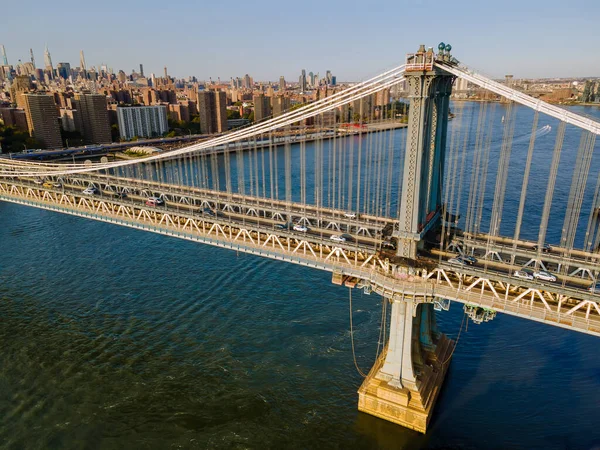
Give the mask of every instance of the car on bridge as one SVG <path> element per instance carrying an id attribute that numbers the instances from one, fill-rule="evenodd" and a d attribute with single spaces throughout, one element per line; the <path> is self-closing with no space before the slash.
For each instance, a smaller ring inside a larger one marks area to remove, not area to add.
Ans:
<path id="1" fill-rule="evenodd" d="M 544 270 L 541 270 L 534 272 L 533 276 L 537 279 L 539 279 L 545 281 L 555 282 L 557 280 L 556 276 Z"/>
<path id="2" fill-rule="evenodd" d="M 48 188 L 53 188 L 53 183 L 50 181 L 46 181 L 43 183 L 43 187 Z"/>
<path id="3" fill-rule="evenodd" d="M 352 219 L 355 219 L 359 216 L 356 213 L 352 212 L 345 212 L 344 215 L 344 217 Z"/>
<path id="4" fill-rule="evenodd" d="M 158 197 L 150 197 L 146 200 L 145 204 L 148 206 L 152 206 L 154 207 L 156 206 L 160 206 L 165 204 L 164 200 Z"/>
<path id="5" fill-rule="evenodd" d="M 522 269 L 515 271 L 514 274 L 515 277 L 527 280 L 533 280 L 534 278 L 534 272 L 530 269 L 526 268 L 522 268 Z"/>
<path id="6" fill-rule="evenodd" d="M 550 245 L 546 243 L 545 243 L 540 246 L 537 245 L 539 244 L 535 244 L 532 248 L 534 251 L 538 251 L 538 247 L 540 248 L 542 252 L 550 252 L 552 249 Z"/>
<path id="7" fill-rule="evenodd" d="M 479 261 L 473 256 L 466 255 L 460 254 L 458 254 L 457 257 L 458 258 L 462 259 L 465 263 L 469 265 L 473 265 L 477 263 Z"/>
<path id="8" fill-rule="evenodd" d="M 300 224 L 296 224 L 293 226 L 293 230 L 296 231 L 303 232 L 307 232 L 309 231 L 308 227 L 305 226 Z"/>
<path id="9" fill-rule="evenodd" d="M 122 191 L 114 191 L 112 194 L 114 198 L 123 199 L 127 197 L 127 196 L 126 192 Z"/>
<path id="10" fill-rule="evenodd" d="M 458 256 L 459 257 L 455 257 L 448 259 L 448 263 L 453 265 L 464 266 L 466 265 L 466 262 L 462 257 Z"/>
<path id="11" fill-rule="evenodd" d="M 332 241 L 341 243 L 346 242 L 346 238 L 340 235 L 337 235 L 333 234 L 335 235 L 331 235 L 330 240 Z"/>
<path id="12" fill-rule="evenodd" d="M 33 183 L 37 185 L 41 185 L 43 184 L 43 180 L 39 178 L 34 179 Z"/>
<path id="13" fill-rule="evenodd" d="M 89 186 L 89 187 L 84 190 L 83 189 L 83 194 L 90 195 L 96 195 L 100 193 L 98 189 L 94 186 Z"/>
<path id="14" fill-rule="evenodd" d="M 56 181 L 52 183 L 52 186 L 55 188 L 62 188 L 62 183 L 60 181 Z"/>
<path id="15" fill-rule="evenodd" d="M 595 284 L 591 285 L 588 289 L 589 292 L 593 294 L 600 294 L 600 282 L 596 282 Z"/>

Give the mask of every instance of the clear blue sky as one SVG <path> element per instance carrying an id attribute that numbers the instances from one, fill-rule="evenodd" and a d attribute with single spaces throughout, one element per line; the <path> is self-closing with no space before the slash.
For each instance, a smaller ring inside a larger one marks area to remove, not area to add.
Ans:
<path id="1" fill-rule="evenodd" d="M 174 77 L 195 75 L 201 79 L 220 77 L 225 80 L 248 73 L 256 80 L 276 80 L 282 74 L 289 80 L 296 80 L 302 68 L 323 75 L 328 68 L 341 80 L 359 80 L 401 63 L 406 53 L 417 49 L 419 43 L 434 47 L 441 41 L 453 44 L 453 55 L 470 66 L 496 78 L 510 72 L 518 77 L 600 76 L 600 0 L 557 0 L 465 0 L 441 2 L 428 0 L 396 1 L 341 1 L 335 0 L 267 1 L 125 0 L 115 2 L 78 0 L 50 1 L 31 0 L 27 2 L 7 0 L 0 9 L 0 43 L 5 45 L 10 64 L 29 60 L 29 48 L 33 48 L 38 67 L 43 66 L 43 47 L 48 44 L 54 65 L 63 60 L 79 66 L 79 50 L 84 49 L 88 66 L 102 64 L 129 72 L 143 62 L 145 73 L 162 74 L 165 64 Z"/>

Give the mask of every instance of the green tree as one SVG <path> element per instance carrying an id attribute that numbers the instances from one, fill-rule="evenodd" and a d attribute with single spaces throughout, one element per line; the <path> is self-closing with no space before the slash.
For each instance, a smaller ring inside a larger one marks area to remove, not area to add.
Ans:
<path id="1" fill-rule="evenodd" d="M 240 116 L 239 111 L 233 110 L 227 110 L 227 119 L 230 120 L 236 119 L 240 119 Z"/>

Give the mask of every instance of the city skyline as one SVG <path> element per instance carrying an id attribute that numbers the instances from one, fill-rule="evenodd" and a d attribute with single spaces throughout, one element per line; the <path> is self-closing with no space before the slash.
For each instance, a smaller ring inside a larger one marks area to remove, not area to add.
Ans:
<path id="1" fill-rule="evenodd" d="M 0 32 L 0 42 L 5 45 L 9 63 L 16 65 L 18 60 L 29 61 L 29 48 L 33 49 L 40 67 L 45 46 L 49 48 L 54 66 L 59 62 L 77 62 L 81 49 L 85 54 L 88 68 L 102 64 L 127 71 L 144 63 L 145 73 L 161 74 L 164 66 L 169 67 L 170 75 L 180 78 L 195 76 L 200 80 L 226 80 L 250 72 L 256 80 L 275 81 L 282 75 L 288 80 L 297 80 L 301 69 L 317 71 L 322 75 L 327 69 L 338 75 L 339 81 L 357 81 L 403 62 L 405 53 L 415 51 L 414 41 L 435 47 L 439 41 L 450 42 L 458 59 L 470 62 L 475 67 L 483 67 L 495 78 L 511 72 L 518 78 L 592 77 L 600 74 L 600 60 L 589 56 L 595 52 L 594 19 L 600 11 L 600 6 L 584 1 L 566 10 L 556 1 L 535 1 L 524 4 L 510 1 L 497 8 L 470 0 L 456 4 L 439 15 L 437 7 L 427 0 L 420 0 L 409 6 L 386 2 L 377 9 L 363 9 L 358 16 L 352 3 L 329 2 L 314 9 L 313 2 L 306 2 L 305 7 L 281 18 L 281 7 L 273 2 L 265 2 L 258 11 L 247 5 L 196 5 L 185 2 L 175 10 L 158 6 L 161 14 L 147 13 L 157 8 L 139 8 L 136 1 L 123 6 L 122 17 L 129 17 L 135 12 L 136 22 L 143 23 L 146 32 L 141 40 L 139 26 L 121 26 L 118 33 L 89 33 L 89 24 L 75 19 L 81 12 L 77 8 L 34 1 L 34 11 L 45 20 L 29 28 L 22 26 L 31 22 L 31 14 L 13 4 L 6 5 L 4 12 L 10 19 Z M 112 23 L 115 19 L 112 13 L 99 5 L 85 5 L 86 11 L 98 23 Z M 170 23 L 177 24 L 178 33 L 153 32 Z M 398 25 L 381 23 L 382 10 L 386 17 L 399 17 Z M 545 40 L 548 30 L 560 30 L 560 38 Z M 183 44 L 187 29 L 194 32 L 194 43 Z M 195 22 L 197 17 L 211 17 L 199 29 Z M 423 16 L 424 21 L 408 21 L 401 18 Z M 69 21 L 70 27 L 55 26 L 63 21 Z M 527 45 L 536 57 L 527 57 Z M 520 11 L 518 17 L 513 14 L 515 7 Z M 244 32 L 251 33 L 251 39 L 245 37 Z M 566 54 L 570 64 L 563 63 Z"/>

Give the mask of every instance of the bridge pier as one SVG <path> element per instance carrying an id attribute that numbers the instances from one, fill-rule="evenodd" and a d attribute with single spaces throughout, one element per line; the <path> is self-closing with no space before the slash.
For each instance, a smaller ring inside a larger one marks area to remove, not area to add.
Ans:
<path id="1" fill-rule="evenodd" d="M 389 341 L 382 355 L 375 364 L 359 389 L 358 410 L 422 433 L 426 432 L 437 397 L 441 389 L 449 363 L 452 350 L 452 341 L 437 330 L 432 303 L 417 303 L 410 297 L 402 300 L 391 300 L 392 305 Z"/>

